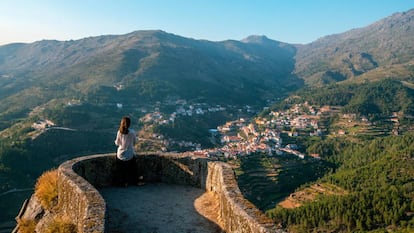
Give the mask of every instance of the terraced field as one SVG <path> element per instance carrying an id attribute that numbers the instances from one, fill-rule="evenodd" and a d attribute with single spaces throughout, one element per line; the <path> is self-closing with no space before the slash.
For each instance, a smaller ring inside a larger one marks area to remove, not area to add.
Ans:
<path id="1" fill-rule="evenodd" d="M 263 211 L 274 208 L 277 203 L 287 197 L 299 187 L 308 182 L 313 181 L 322 176 L 328 169 L 328 164 L 321 160 L 307 159 L 300 159 L 295 156 L 286 154 L 281 156 L 274 156 L 270 157 L 264 154 L 255 154 L 248 156 L 242 157 L 233 163 L 237 177 L 240 189 L 245 197 Z"/>

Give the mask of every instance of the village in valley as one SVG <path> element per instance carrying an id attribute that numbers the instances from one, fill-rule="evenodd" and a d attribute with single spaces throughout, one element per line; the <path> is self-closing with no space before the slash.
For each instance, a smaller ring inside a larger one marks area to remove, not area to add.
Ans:
<path id="1" fill-rule="evenodd" d="M 213 156 L 222 155 L 233 158 L 240 156 L 249 155 L 253 153 L 264 153 L 270 156 L 276 155 L 291 154 L 303 159 L 307 156 L 311 156 L 317 159 L 320 159 L 319 155 L 314 154 L 306 155 L 300 147 L 301 146 L 294 143 L 289 142 L 293 140 L 286 140 L 286 138 L 294 138 L 300 136 L 323 136 L 323 131 L 319 126 L 319 121 L 321 114 L 323 114 L 324 109 L 320 110 L 321 112 L 317 112 L 315 108 L 306 103 L 304 104 L 297 104 L 285 111 L 270 111 L 267 115 L 260 117 L 256 117 L 252 122 L 242 118 L 238 120 L 228 122 L 224 125 L 217 127 L 217 132 L 220 135 L 222 147 L 202 151 L 208 156 Z"/>
<path id="2" fill-rule="evenodd" d="M 175 111 L 168 115 L 160 112 L 158 108 L 151 112 L 146 113 L 139 121 L 145 125 L 150 124 L 168 125 L 174 123 L 179 117 L 199 117 L 218 112 L 233 111 L 240 113 L 244 116 L 209 130 L 210 134 L 210 139 L 214 144 L 215 148 L 202 148 L 202 144 L 189 141 L 179 141 L 166 138 L 164 135 L 153 133 L 150 140 L 157 140 L 161 142 L 163 151 L 169 151 L 168 148 L 173 144 L 186 149 L 196 156 L 234 158 L 241 156 L 249 155 L 253 153 L 264 153 L 270 156 L 287 154 L 291 154 L 303 159 L 307 157 L 321 160 L 320 154 L 307 154 L 304 146 L 295 143 L 295 138 L 318 137 L 328 136 L 332 137 L 351 136 L 374 134 L 398 134 L 398 112 L 384 120 L 389 123 L 387 129 L 370 122 L 367 117 L 354 114 L 347 114 L 341 113 L 341 108 L 333 106 L 313 106 L 307 102 L 292 104 L 288 109 L 276 111 L 265 108 L 265 114 L 254 117 L 258 111 L 249 106 L 238 108 L 234 106 L 210 106 L 198 103 L 191 104 L 184 100 L 179 100 L 175 103 Z M 337 122 L 327 129 L 327 121 L 333 117 L 337 117 Z"/>
<path id="3" fill-rule="evenodd" d="M 324 131 L 320 126 L 320 118 L 328 114 L 332 114 L 333 110 L 328 107 L 318 109 L 306 103 L 302 104 L 296 104 L 288 110 L 282 111 L 269 111 L 268 116 L 257 117 L 252 120 L 248 118 L 240 118 L 233 121 L 229 121 L 215 129 L 210 129 L 211 139 L 217 146 L 214 148 L 202 149 L 200 144 L 184 141 L 177 142 L 173 140 L 167 140 L 163 135 L 155 134 L 151 135 L 153 140 L 157 139 L 162 141 L 164 150 L 173 143 L 178 143 L 182 146 L 193 148 L 192 154 L 200 156 L 211 157 L 216 157 L 223 156 L 226 158 L 234 158 L 241 156 L 249 155 L 253 153 L 265 153 L 270 156 L 275 155 L 292 154 L 297 156 L 302 159 L 306 156 L 311 156 L 317 159 L 320 159 L 319 155 L 313 154 L 307 155 L 300 150 L 299 145 L 292 143 L 284 143 L 284 138 L 288 137 L 293 138 L 299 136 L 312 136 L 319 137 L 323 135 Z M 184 101 L 180 101 L 175 111 L 169 115 L 165 116 L 157 109 L 153 112 L 145 114 L 140 120 L 143 124 L 173 124 L 177 117 L 186 116 L 195 117 L 213 112 L 225 111 L 233 106 L 219 106 L 209 107 L 203 104 L 188 104 Z M 238 109 L 238 113 L 244 111 L 253 115 L 253 110 L 250 106 L 246 106 L 242 109 Z"/>

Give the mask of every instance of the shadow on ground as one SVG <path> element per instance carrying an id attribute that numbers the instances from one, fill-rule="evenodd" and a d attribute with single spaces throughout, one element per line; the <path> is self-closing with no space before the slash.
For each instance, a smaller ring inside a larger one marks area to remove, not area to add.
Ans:
<path id="1" fill-rule="evenodd" d="M 143 186 L 131 186 L 127 188 L 113 187 L 103 188 L 99 190 L 105 200 L 107 205 L 106 222 L 106 233 L 219 233 L 223 232 L 218 219 L 218 201 L 214 200 L 212 194 L 206 193 L 203 190 L 189 186 L 173 185 L 162 183 L 150 183 Z"/>

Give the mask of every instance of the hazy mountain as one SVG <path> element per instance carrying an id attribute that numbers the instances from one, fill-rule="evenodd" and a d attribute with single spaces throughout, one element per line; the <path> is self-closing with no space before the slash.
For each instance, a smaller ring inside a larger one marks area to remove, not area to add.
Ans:
<path id="1" fill-rule="evenodd" d="M 0 47 L 0 96 L 3 100 L 0 109 L 6 112 L 12 103 L 25 103 L 25 108 L 29 109 L 55 98 L 71 98 L 89 100 L 102 97 L 113 102 L 127 101 L 136 103 L 162 100 L 168 96 L 173 96 L 189 99 L 200 99 L 207 102 L 259 103 L 290 88 L 300 86 L 301 82 L 293 76 L 295 47 L 263 37 L 250 37 L 242 41 L 232 41 L 214 42 L 190 39 L 159 31 L 139 31 L 118 36 L 103 36 L 87 38 L 75 41 L 41 41 L 29 44 L 12 44 Z"/>
<path id="2" fill-rule="evenodd" d="M 188 99 L 197 99 L 201 102 L 222 103 L 256 104 L 302 86 L 301 81 L 294 74 L 311 84 L 323 84 L 347 80 L 372 80 L 386 78 L 410 79 L 414 76 L 414 66 L 412 62 L 414 51 L 412 44 L 414 40 L 414 10 L 402 13 L 397 13 L 366 27 L 339 34 L 324 37 L 312 43 L 304 45 L 292 45 L 268 39 L 264 36 L 251 36 L 241 41 L 232 40 L 216 42 L 186 38 L 160 31 L 139 31 L 123 35 L 97 36 L 74 41 L 41 41 L 29 44 L 13 44 L 0 46 L 0 97 L 3 101 L 0 105 L 2 115 L 12 116 L 25 114 L 31 109 L 55 99 L 75 99 L 98 102 L 123 102 L 144 103 L 163 100 L 170 96 Z"/>
<path id="3" fill-rule="evenodd" d="M 372 79 L 391 78 L 397 78 L 402 79 L 414 76 L 414 48 L 413 44 L 414 38 L 414 9 L 409 11 L 401 13 L 396 13 L 391 16 L 378 21 L 366 27 L 352 30 L 339 34 L 327 36 L 317 40 L 309 44 L 298 46 L 296 57 L 295 73 L 309 83 L 314 83 L 321 84 L 340 81 L 350 79 L 368 80 Z"/>

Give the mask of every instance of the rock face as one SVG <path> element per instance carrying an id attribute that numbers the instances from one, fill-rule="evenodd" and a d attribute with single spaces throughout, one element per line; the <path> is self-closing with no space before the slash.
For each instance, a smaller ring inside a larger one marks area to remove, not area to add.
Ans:
<path id="1" fill-rule="evenodd" d="M 160 182 L 168 184 L 176 184 L 192 186 L 218 195 L 219 209 L 219 216 L 225 232 L 284 232 L 276 228 L 273 222 L 242 196 L 237 184 L 233 171 L 230 166 L 224 163 L 211 161 L 207 159 L 188 156 L 180 154 L 140 154 L 136 160 L 138 169 L 142 172 L 147 182 Z M 114 153 L 82 157 L 65 162 L 58 168 L 58 204 L 56 208 L 56 213 L 47 213 L 39 207 L 38 201 L 32 197 L 28 203 L 24 205 L 18 218 L 28 218 L 36 220 L 38 224 L 36 230 L 42 233 L 41 229 L 53 214 L 69 217 L 76 226 L 79 233 L 88 232 L 105 232 L 105 217 L 106 205 L 104 200 L 95 187 L 104 187 L 111 186 L 116 170 Z M 39 221 L 35 219 L 42 217 Z"/>
<path id="2" fill-rule="evenodd" d="M 19 215 L 18 218 L 27 219 L 32 219 L 39 220 L 42 218 L 45 213 L 45 211 L 42 207 L 39 200 L 38 199 L 35 195 L 32 195 L 29 200 L 25 201 L 25 202 Z"/>
<path id="3" fill-rule="evenodd" d="M 43 232 L 47 229 L 48 225 L 53 219 L 54 217 L 57 213 L 47 210 L 44 209 L 41 204 L 38 198 L 33 194 L 29 199 L 25 201 L 21 209 L 19 215 L 15 218 L 18 222 L 24 220 L 28 221 L 32 221 L 37 224 L 36 225 L 36 229 L 35 227 L 36 232 Z M 19 228 L 19 224 L 13 231 L 13 233 L 17 233 L 22 231 Z"/>

